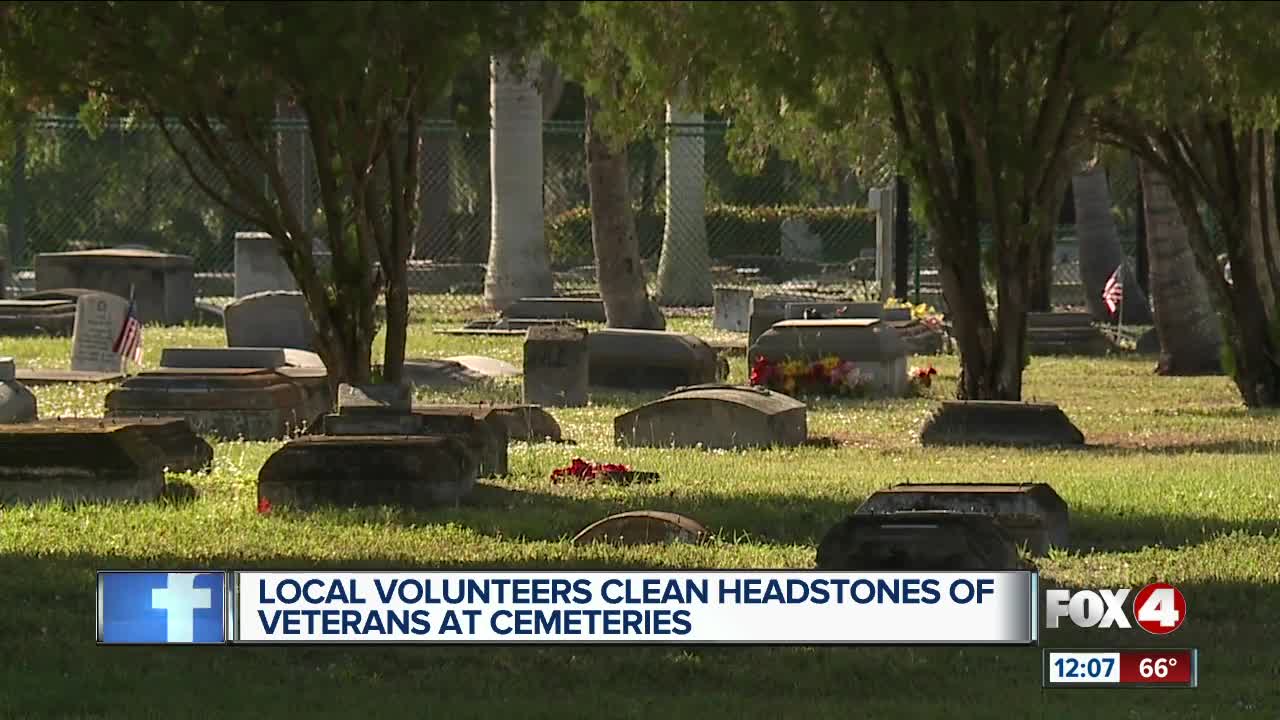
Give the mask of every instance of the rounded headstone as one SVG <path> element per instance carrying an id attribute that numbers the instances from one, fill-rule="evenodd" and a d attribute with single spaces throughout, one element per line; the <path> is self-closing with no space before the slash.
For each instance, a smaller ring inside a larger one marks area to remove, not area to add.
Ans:
<path id="1" fill-rule="evenodd" d="M 683 387 L 614 419 L 615 439 L 618 446 L 659 447 L 701 447 L 707 449 L 734 449 L 799 445 L 807 439 L 807 420 L 805 404 L 788 396 L 757 387 L 722 385 Z"/>
<path id="2" fill-rule="evenodd" d="M 37 401 L 30 389 L 15 380 L 10 381 L 0 381 L 0 424 L 28 423 L 37 420 Z"/>
<path id="3" fill-rule="evenodd" d="M 831 571 L 997 571 L 1023 569 L 1014 541 L 994 522 L 993 516 L 973 513 L 931 512 L 897 512 L 883 515 L 851 515 L 828 531 L 817 548 L 817 569 Z"/>
<path id="4" fill-rule="evenodd" d="M 922 445 L 981 445 L 1015 447 L 1044 447 L 1083 446 L 1084 435 L 1067 417 L 1057 405 L 1004 401 L 944 401 L 925 422 L 920 437 Z"/>
<path id="5" fill-rule="evenodd" d="M 682 543 L 696 544 L 706 539 L 709 534 L 703 525 L 686 516 L 670 512 L 646 510 L 615 514 L 590 525 L 575 536 L 573 542 L 579 545 L 606 542 L 628 545 Z"/>
<path id="6" fill-rule="evenodd" d="M 280 347 L 310 350 L 315 346 L 316 330 L 304 297 L 300 291 L 263 291 L 246 295 L 227 305 L 223 312 L 227 343 L 231 347 Z"/>

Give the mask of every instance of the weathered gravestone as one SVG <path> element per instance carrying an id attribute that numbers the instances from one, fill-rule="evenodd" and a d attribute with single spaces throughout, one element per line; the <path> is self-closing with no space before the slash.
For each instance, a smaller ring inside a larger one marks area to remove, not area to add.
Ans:
<path id="1" fill-rule="evenodd" d="M 261 232 L 237 232 L 235 236 L 234 259 L 234 295 L 239 298 L 265 291 L 294 291 L 298 289 L 295 279 L 279 251 L 279 245 L 270 234 Z"/>
<path id="2" fill-rule="evenodd" d="M 748 347 L 754 344 L 758 337 L 766 331 L 775 323 L 786 319 L 786 309 L 788 304 L 803 303 L 840 302 L 838 298 L 825 298 L 812 295 L 776 293 L 767 295 L 753 297 L 751 301 L 748 335 Z"/>
<path id="3" fill-rule="evenodd" d="M 440 359 L 425 359 L 421 360 L 405 360 L 402 370 L 402 377 L 405 382 L 413 386 L 441 390 L 453 389 L 488 381 L 490 378 L 456 361 Z"/>
<path id="4" fill-rule="evenodd" d="M 880 514 L 904 511 L 944 511 L 988 514 L 1019 545 L 1024 545 L 1036 556 L 1047 555 L 1050 547 L 1066 548 L 1068 543 L 1068 506 L 1049 485 L 1041 483 L 1007 484 L 985 483 L 951 484 L 899 484 L 876 492 L 856 510 L 856 514 Z"/>
<path id="5" fill-rule="evenodd" d="M 71 301 L 54 299 L 44 300 L 20 299 L 22 300 L 0 300 L 0 336 L 67 336 L 72 334 L 76 315 L 76 304 Z"/>
<path id="6" fill-rule="evenodd" d="M 581 531 L 573 540 L 574 544 L 613 543 L 627 545 L 681 543 L 696 544 L 702 542 L 709 536 L 704 526 L 692 519 L 676 513 L 648 510 L 642 510 L 616 514 L 596 522 Z"/>
<path id="7" fill-rule="evenodd" d="M 735 332 L 747 332 L 750 327 L 751 304 L 754 293 L 750 288 L 722 287 L 714 287 L 713 292 L 713 328 Z"/>
<path id="8" fill-rule="evenodd" d="M 396 383 L 388 383 L 357 385 L 344 383 L 339 385 L 337 402 L 339 412 L 347 414 L 384 413 L 408 413 L 412 405 L 412 388 L 408 385 Z"/>
<path id="9" fill-rule="evenodd" d="M 793 398 L 761 388 L 720 385 L 709 385 L 682 388 L 615 418 L 614 425 L 616 444 L 621 447 L 701 447 L 707 449 L 734 449 L 799 445 L 807 439 L 806 406 Z"/>
<path id="10" fill-rule="evenodd" d="M 159 455 L 162 467 L 170 472 L 180 473 L 208 471 L 211 467 L 214 454 L 212 446 L 195 432 L 187 421 L 179 418 L 151 417 L 113 417 L 109 418 L 62 418 L 39 421 L 32 426 L 32 431 L 71 432 L 116 428 L 127 434 L 138 435 L 145 438 Z"/>
<path id="11" fill-rule="evenodd" d="M 823 248 L 822 238 L 811 231 L 804 219 L 799 217 L 788 217 L 781 224 L 781 254 L 784 258 L 798 260 L 821 261 Z"/>
<path id="12" fill-rule="evenodd" d="M 1017 447 L 1045 447 L 1080 446 L 1084 444 L 1083 434 L 1067 417 L 1057 405 L 1028 403 L 1011 401 L 944 401 L 925 422 L 920 435 L 922 445 L 983 445 Z"/>
<path id="13" fill-rule="evenodd" d="M 1101 356 L 1107 353 L 1109 345 L 1105 335 L 1095 326 L 1090 313 L 1044 312 L 1032 312 L 1027 314 L 1027 352 L 1032 355 L 1068 355 Z"/>
<path id="14" fill-rule="evenodd" d="M 311 350 L 315 344 L 316 330 L 302 293 L 294 291 L 264 291 L 241 297 L 224 308 L 224 322 L 228 347 L 279 347 Z"/>
<path id="15" fill-rule="evenodd" d="M 759 338 L 749 351 L 749 358 L 763 357 L 774 363 L 795 360 L 808 362 L 819 361 L 832 356 L 851 362 L 869 378 L 871 397 L 901 397 L 905 395 L 908 383 L 906 360 L 907 350 L 892 326 L 877 319 L 836 320 L 786 320 L 775 324 Z"/>
<path id="16" fill-rule="evenodd" d="M 92 293 L 81 296 L 78 301 L 72 341 L 71 370 L 77 372 L 107 373 L 120 372 L 123 361 L 122 355 L 114 349 L 123 327 L 130 303 L 121 297 L 105 293 Z"/>
<path id="17" fill-rule="evenodd" d="M 586 405 L 589 373 L 588 332 L 584 329 L 574 327 L 549 326 L 529 328 L 523 347 L 523 401 L 528 404 L 558 407 L 576 407 Z"/>
<path id="18" fill-rule="evenodd" d="M 37 289 L 66 288 L 86 288 L 110 293 L 122 297 L 129 297 L 132 290 L 140 320 L 144 323 L 182 324 L 192 316 L 194 305 L 193 260 L 190 256 L 168 254 L 147 250 L 118 248 L 39 254 L 35 260 Z"/>
<path id="19" fill-rule="evenodd" d="M 870 302 L 831 302 L 789 302 L 785 304 L 784 319 L 788 320 L 801 319 L 884 319 L 887 311 L 880 303 Z"/>
<path id="20" fill-rule="evenodd" d="M 589 355 L 589 381 L 590 385 L 633 390 L 666 389 L 717 382 L 720 369 L 716 354 L 705 341 L 693 335 L 663 331 L 626 329 L 606 329 L 591 333 L 587 339 Z"/>
<path id="21" fill-rule="evenodd" d="M 508 439 L 529 442 L 562 442 L 562 430 L 555 418 L 543 408 L 536 405 L 514 404 L 495 404 L 481 403 L 470 405 L 431 405 L 433 409 L 471 414 L 479 418 L 492 414 L 503 422 L 506 428 Z"/>
<path id="22" fill-rule="evenodd" d="M 429 435 L 349 436 L 311 435 L 290 441 L 269 457 L 259 472 L 258 487 L 259 506 L 281 506 L 306 509 L 324 506 L 392 506 L 413 509 L 424 509 L 457 502 L 472 491 L 477 474 L 476 459 L 457 437 Z"/>
<path id="23" fill-rule="evenodd" d="M 133 376 L 106 396 L 107 417 L 154 416 L 185 418 L 197 432 L 230 439 L 265 440 L 276 439 L 303 429 L 332 407 L 326 371 L 314 353 L 276 348 L 169 348 L 162 353 L 161 368 Z"/>
<path id="24" fill-rule="evenodd" d="M 10 357 L 2 357 L 0 361 L 0 424 L 27 423 L 37 419 L 37 400 L 33 393 L 16 379 L 16 371 L 14 359 Z"/>
<path id="25" fill-rule="evenodd" d="M 32 424 L 6 426 L 0 432 L 0 504 L 28 503 L 56 500 L 72 503 L 126 500 L 144 501 L 158 499 L 164 488 L 165 453 L 131 424 L 82 422 L 64 423 L 46 421 Z"/>
<path id="26" fill-rule="evenodd" d="M 879 515 L 852 515 L 836 525 L 824 536 L 817 550 L 817 569 L 831 571 L 1002 571 L 1023 569 L 1016 547 L 1010 537 L 996 524 L 990 515 L 943 512 L 918 512 L 911 511 Z"/>
<path id="27" fill-rule="evenodd" d="M 503 318 L 574 320 L 584 322 L 607 322 L 603 302 L 600 298 L 574 297 L 529 297 L 519 299 L 502 311 Z"/>

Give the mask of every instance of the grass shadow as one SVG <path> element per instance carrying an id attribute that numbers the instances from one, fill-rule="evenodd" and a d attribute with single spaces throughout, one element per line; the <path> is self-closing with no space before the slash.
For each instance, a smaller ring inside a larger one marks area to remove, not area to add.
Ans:
<path id="1" fill-rule="evenodd" d="M 1165 444 L 1150 444 L 1140 441 L 1125 441 L 1094 443 L 1088 443 L 1083 449 L 1106 455 L 1120 455 L 1156 454 L 1163 455 L 1207 454 L 1271 454 L 1280 453 L 1280 441 L 1241 440 L 1191 441 L 1176 441 Z"/>

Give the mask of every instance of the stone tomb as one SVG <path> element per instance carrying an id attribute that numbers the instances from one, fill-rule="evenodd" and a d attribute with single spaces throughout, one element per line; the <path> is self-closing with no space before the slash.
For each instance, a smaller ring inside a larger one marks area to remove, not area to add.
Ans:
<path id="1" fill-rule="evenodd" d="M 801 303 L 840 302 L 837 298 L 825 298 L 812 295 L 790 294 L 784 294 L 780 293 L 753 297 L 751 301 L 748 331 L 748 347 L 754 344 L 757 339 L 775 323 L 786 319 L 786 309 L 788 304 Z"/>
<path id="2" fill-rule="evenodd" d="M 518 299 L 501 312 L 503 318 L 536 319 L 558 319 L 605 323 L 606 319 L 603 301 L 599 298 L 575 297 L 530 297 Z"/>
<path id="3" fill-rule="evenodd" d="M 748 332 L 750 326 L 751 304 L 754 293 L 750 288 L 722 287 L 714 287 L 713 292 L 713 328 L 723 330 L 735 332 Z"/>
<path id="4" fill-rule="evenodd" d="M 55 288 L 85 288 L 106 292 L 128 298 L 132 289 L 142 323 L 181 324 L 192 317 L 194 306 L 193 260 L 189 256 L 168 254 L 148 250 L 116 248 L 39 254 L 35 261 L 37 291 Z"/>
<path id="5" fill-rule="evenodd" d="M 133 376 L 106 396 L 107 417 L 154 416 L 185 418 L 197 432 L 230 439 L 263 440 L 277 439 L 301 430 L 332 407 L 326 371 L 312 353 L 274 348 L 170 348 L 162 352 L 162 368 Z"/>
<path id="6" fill-rule="evenodd" d="M 896 485 L 876 492 L 856 510 L 856 514 L 880 514 L 904 511 L 946 511 L 992 515 L 997 523 L 1017 544 L 1026 546 L 1034 556 L 1047 556 L 1050 547 L 1065 548 L 1068 543 L 1068 506 L 1049 485 L 1041 483 L 1010 484 L 986 483 L 962 484 L 908 484 Z"/>
<path id="7" fill-rule="evenodd" d="M 296 291 L 263 291 L 241 297 L 224 308 L 223 315 L 228 347 L 278 347 L 311 350 L 315 345 L 316 330 L 303 295 Z"/>
<path id="8" fill-rule="evenodd" d="M 920 437 L 922 445 L 967 445 L 1021 447 L 1048 447 L 1081 446 L 1085 443 L 1083 435 L 1056 404 L 1037 404 L 1009 401 L 944 401 L 925 422 Z"/>
<path id="9" fill-rule="evenodd" d="M 598 543 L 610 543 L 630 545 L 681 543 L 696 544 L 705 540 L 709 534 L 703 525 L 692 519 L 676 513 L 650 510 L 642 510 L 615 514 L 596 522 L 581 531 L 573 540 L 574 544 L 583 545 Z"/>
<path id="10" fill-rule="evenodd" d="M 281 506 L 305 509 L 320 507 L 389 506 L 413 509 L 426 509 L 459 501 L 473 490 L 477 472 L 476 458 L 457 437 L 426 435 L 349 436 L 311 435 L 290 441 L 269 457 L 258 474 L 258 505 Z"/>
<path id="11" fill-rule="evenodd" d="M 0 424 L 27 423 L 37 419 L 37 399 L 30 390 L 17 380 L 14 360 L 10 357 L 2 357 L 0 361 Z"/>
<path id="12" fill-rule="evenodd" d="M 853 362 L 860 371 L 869 375 L 872 383 L 871 395 L 875 397 L 903 397 L 908 387 L 906 358 L 907 350 L 892 325 L 874 319 L 786 320 L 775 324 L 759 338 L 749 351 L 749 358 L 764 357 L 773 362 L 796 360 L 811 362 L 834 356 Z"/>
<path id="13" fill-rule="evenodd" d="M 47 422 L 7 426 L 0 433 L 0 504 L 61 500 L 72 503 L 127 500 L 144 501 L 157 499 L 164 490 L 164 468 L 169 457 L 164 449 L 152 442 L 153 433 L 131 422 L 116 423 L 91 421 Z"/>
<path id="14" fill-rule="evenodd" d="M 76 318 L 76 305 L 74 301 L 56 299 L 40 300 L 24 299 L 20 300 L 0 300 L 0 336 L 71 336 Z"/>
<path id="15" fill-rule="evenodd" d="M 195 432 L 187 421 L 179 418 L 151 417 L 114 417 L 110 418 L 61 418 L 36 422 L 27 427 L 23 432 L 73 432 L 112 428 L 117 428 L 128 434 L 135 434 L 144 437 L 162 457 L 161 462 L 163 468 L 175 473 L 204 472 L 211 468 L 214 452 L 212 446 Z"/>
<path id="16" fill-rule="evenodd" d="M 991 515 L 975 513 L 931 512 L 906 511 L 887 514 L 852 515 L 836 525 L 824 536 L 817 550 L 816 565 L 819 570 L 832 571 L 1002 571 L 1023 569 L 1014 541 L 995 523 Z"/>
<path id="17" fill-rule="evenodd" d="M 606 329 L 591 333 L 587 339 L 589 358 L 589 381 L 590 385 L 631 390 L 673 389 L 683 386 L 717 382 L 720 366 L 715 351 L 702 339 L 692 335 L 663 331 L 626 329 Z"/>
<path id="18" fill-rule="evenodd" d="M 577 407 L 586 405 L 588 392 L 589 364 L 588 332 L 581 327 L 547 326 L 529 328 L 523 347 L 523 403 L 557 407 Z"/>
<path id="19" fill-rule="evenodd" d="M 1106 337 L 1095 325 L 1089 313 L 1043 312 L 1030 312 L 1027 317 L 1027 341 L 1028 353 L 1032 355 L 1067 355 L 1098 356 L 1105 355 L 1110 347 Z"/>
<path id="20" fill-rule="evenodd" d="M 562 430 L 555 418 L 543 408 L 536 405 L 479 403 L 470 405 L 430 405 L 431 410 L 468 413 L 476 417 L 481 417 L 492 414 L 502 421 L 506 427 L 508 440 L 531 442 L 562 442 Z"/>
<path id="21" fill-rule="evenodd" d="M 619 447 L 701 447 L 707 449 L 739 449 L 799 445 L 807 439 L 806 406 L 793 398 L 761 388 L 724 385 L 707 385 L 681 388 L 665 396 L 619 416 L 614 419 L 615 441 Z"/>

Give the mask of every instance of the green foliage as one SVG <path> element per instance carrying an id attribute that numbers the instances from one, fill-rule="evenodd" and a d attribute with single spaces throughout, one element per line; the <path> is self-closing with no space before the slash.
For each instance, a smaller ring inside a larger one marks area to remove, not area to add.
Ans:
<path id="1" fill-rule="evenodd" d="M 737 255 L 780 255 L 781 224 L 788 218 L 797 217 L 805 221 L 810 230 L 823 239 L 823 259 L 833 262 L 852 260 L 864 249 L 875 248 L 875 211 L 851 207 L 751 206 L 708 204 L 706 218 L 707 237 L 711 256 L 715 258 Z M 592 264 L 593 260 L 589 208 L 577 207 L 547 220 L 546 235 L 553 264 L 559 267 Z M 660 255 L 663 232 L 663 217 L 660 212 L 642 213 L 637 207 L 635 214 L 642 256 L 657 259 Z"/>

